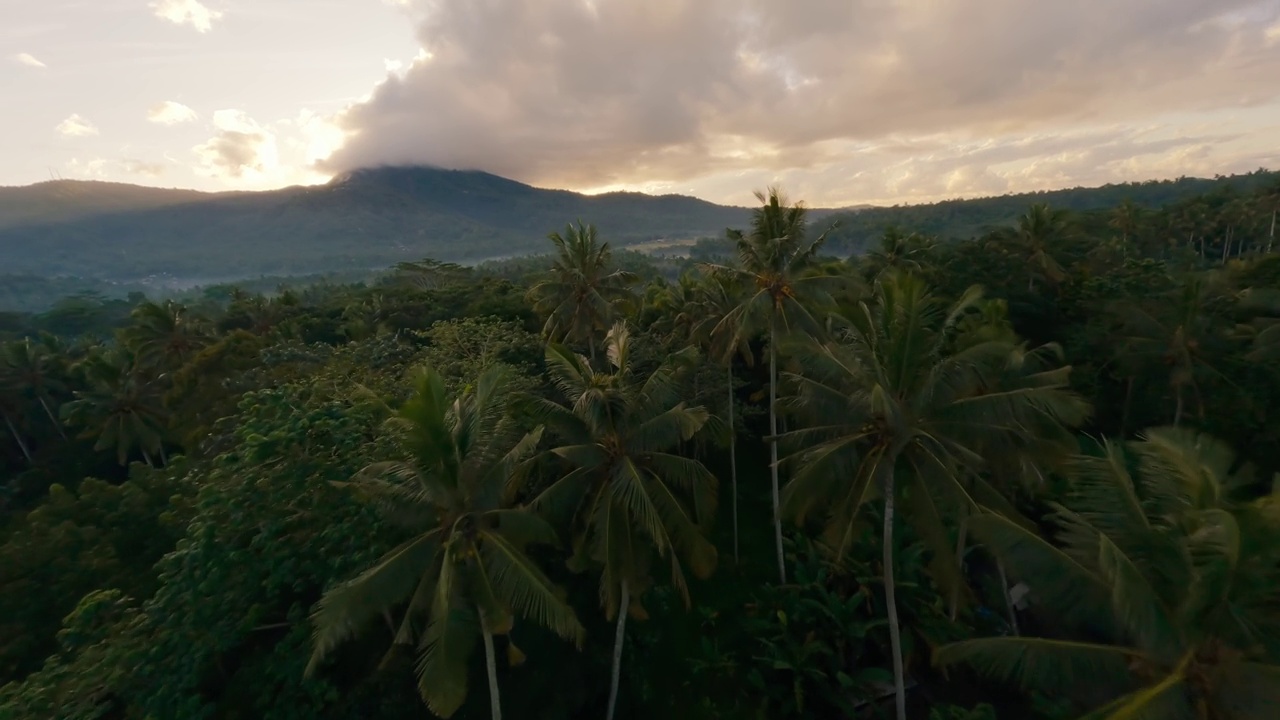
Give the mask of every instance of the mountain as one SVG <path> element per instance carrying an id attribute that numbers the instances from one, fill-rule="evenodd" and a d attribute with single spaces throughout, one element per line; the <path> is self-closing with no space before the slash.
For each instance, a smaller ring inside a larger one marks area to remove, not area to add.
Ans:
<path id="1" fill-rule="evenodd" d="M 324 185 L 248 193 L 203 193 L 94 182 L 57 181 L 16 188 L 0 188 L 0 267 L 9 273 L 93 278 L 121 282 L 157 276 L 193 283 L 267 274 L 292 275 L 339 269 L 376 268 L 424 257 L 463 262 L 546 251 L 546 235 L 578 219 L 596 224 L 603 236 L 618 245 L 715 235 L 748 221 L 747 209 L 720 206 L 688 196 L 612 193 L 590 196 L 567 191 L 541 189 L 481 172 L 402 167 L 361 170 L 341 176 Z"/>
<path id="2" fill-rule="evenodd" d="M 590 196 L 562 190 L 541 189 L 486 173 L 417 167 L 386 167 L 352 172 L 323 185 L 262 192 L 205 193 L 96 182 L 57 181 L 0 190 L 0 276 L 78 277 L 106 287 L 209 284 L 270 275 L 288 276 L 381 269 L 400 261 L 425 258 L 467 262 L 547 252 L 546 235 L 576 220 L 594 223 L 615 246 L 659 253 L 702 237 L 722 238 L 725 227 L 744 227 L 749 221 L 749 209 L 720 206 L 688 196 L 612 193 Z M 825 251 L 840 256 L 863 252 L 891 225 L 945 239 L 970 237 L 1015 220 L 1030 204 L 1041 202 L 1077 211 L 1106 210 L 1127 198 L 1147 207 L 1158 207 L 1229 186 L 1243 191 L 1276 175 L 1262 171 L 1245 175 L 1204 179 L 1190 178 L 1020 194 L 910 206 L 813 209 L 810 224 L 816 233 L 837 222 Z"/>

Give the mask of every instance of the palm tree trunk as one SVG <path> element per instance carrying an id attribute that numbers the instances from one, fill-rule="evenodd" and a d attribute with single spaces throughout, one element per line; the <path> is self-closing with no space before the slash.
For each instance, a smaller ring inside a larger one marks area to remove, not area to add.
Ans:
<path id="1" fill-rule="evenodd" d="M 7 413 L 3 416 L 8 429 L 20 448 L 21 451 L 29 464 L 33 463 L 32 455 L 25 441 L 14 425 Z"/>
<path id="2" fill-rule="evenodd" d="M 491 714 L 492 720 L 501 720 L 501 710 L 499 692 L 496 670 L 496 663 L 493 638 L 492 634 L 486 626 L 484 628 L 483 613 L 481 613 L 482 618 L 481 622 L 486 655 L 486 663 L 490 698 Z"/>
<path id="3" fill-rule="evenodd" d="M 963 576 L 963 559 L 966 542 L 967 528 L 967 516 L 962 518 L 960 523 L 957 541 L 956 554 L 956 566 L 961 572 L 961 576 Z M 956 619 L 958 611 L 959 595 L 960 589 L 958 585 L 952 591 L 950 601 L 950 609 L 949 614 L 952 621 Z"/>
<path id="4" fill-rule="evenodd" d="M 62 438 L 67 440 L 67 436 L 60 422 L 52 412 L 43 396 L 38 398 L 42 407 Z"/>
<path id="5" fill-rule="evenodd" d="M 1014 636 L 1020 635 L 1016 612 L 1011 596 L 1006 574 L 1004 569 L 1002 560 L 997 557 L 996 561 L 998 574 L 1009 619 L 1011 630 Z"/>
<path id="6" fill-rule="evenodd" d="M 623 645 L 625 638 L 625 624 L 629 607 L 629 589 L 628 582 L 624 579 L 621 583 L 621 595 L 616 624 L 615 643 L 613 653 L 610 696 L 608 702 L 606 720 L 613 720 L 619 687 Z"/>
<path id="7" fill-rule="evenodd" d="M 883 533 L 883 577 L 892 653 L 895 694 L 896 716 L 897 720 L 906 720 L 905 691 L 905 683 L 901 640 L 895 593 L 893 544 L 894 540 L 894 475 L 891 467 L 884 482 L 885 501 Z"/>
<path id="8" fill-rule="evenodd" d="M 164 448 L 163 443 L 162 442 L 159 447 L 159 452 L 161 460 L 161 467 L 167 468 L 168 464 L 167 453 Z"/>
<path id="9" fill-rule="evenodd" d="M 734 560 L 736 565 L 740 562 L 739 551 L 738 498 L 737 487 L 736 458 L 736 446 L 734 408 L 734 396 L 732 358 L 727 365 L 728 393 L 727 397 L 728 403 L 729 454 L 730 458 L 731 480 L 732 525 Z"/>
<path id="10" fill-rule="evenodd" d="M 1277 220 L 1277 211 L 1273 209 L 1273 214 L 1271 223 L 1266 252 L 1269 254 L 1271 253 L 1275 237 L 1276 224 Z"/>
<path id="11" fill-rule="evenodd" d="M 595 366 L 597 357 L 593 333 L 588 335 L 589 358 L 593 367 Z"/>
<path id="12" fill-rule="evenodd" d="M 770 365 L 770 460 L 774 531 L 780 584 L 786 584 L 786 571 L 781 522 L 777 436 L 778 431 L 776 407 L 777 390 L 776 353 L 776 338 L 775 319 L 771 316 L 769 329 Z"/>
<path id="13" fill-rule="evenodd" d="M 1130 376 L 1127 380 L 1126 386 L 1126 390 L 1122 412 L 1120 428 L 1120 437 L 1123 439 L 1126 435 L 1131 406 L 1132 395 L 1134 386 L 1134 376 Z"/>

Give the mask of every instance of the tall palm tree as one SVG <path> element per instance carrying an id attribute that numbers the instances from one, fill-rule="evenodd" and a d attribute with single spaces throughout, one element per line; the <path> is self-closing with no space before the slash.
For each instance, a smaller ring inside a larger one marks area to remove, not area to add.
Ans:
<path id="1" fill-rule="evenodd" d="M 1125 447 L 1108 443 L 1098 456 L 1079 456 L 1073 465 L 1073 489 L 1050 517 L 1056 531 L 1051 540 L 995 514 L 974 519 L 972 532 L 1031 586 L 1034 601 L 1052 613 L 1065 638 L 1004 637 L 969 640 L 938 648 L 933 661 L 943 667 L 963 662 L 982 674 L 1032 690 L 1059 694 L 1095 706 L 1086 716 L 1100 720 L 1270 718 L 1280 703 L 1280 626 L 1273 601 L 1280 589 L 1280 525 L 1271 500 L 1240 502 L 1234 496 L 1240 485 L 1252 484 L 1246 473 L 1230 474 L 1237 463 L 1224 444 L 1177 429 L 1160 429 Z"/>
<path id="2" fill-rule="evenodd" d="M 834 338 L 797 354 L 803 371 L 792 378 L 799 388 L 794 405 L 815 424 L 789 434 L 809 446 L 792 456 L 799 467 L 784 496 L 784 510 L 803 525 L 811 518 L 823 523 L 825 538 L 839 559 L 849 549 L 861 509 L 877 490 L 883 498 L 883 569 L 899 720 L 905 718 L 905 679 L 894 583 L 894 526 L 898 500 L 905 500 L 907 517 L 934 554 L 932 573 L 946 592 L 962 584 L 944 531 L 947 508 L 965 511 L 978 507 L 969 489 L 983 483 L 975 474 L 984 465 L 980 451 L 994 445 L 1012 445 L 1016 436 L 1038 432 L 1043 425 L 1072 425 L 1083 421 L 1088 406 L 1068 390 L 1069 366 L 1014 374 L 1018 381 L 1009 384 L 1009 364 L 1021 348 L 1004 338 L 965 340 L 961 320 L 976 309 L 982 295 L 976 286 L 954 303 L 942 302 L 918 277 L 894 273 L 877 281 L 873 302 L 862 302 L 850 318 L 838 318 Z"/>
<path id="3" fill-rule="evenodd" d="M 1029 267 L 1028 291 L 1035 291 L 1037 279 L 1051 286 L 1055 286 L 1066 277 L 1065 272 L 1055 256 L 1055 245 L 1070 236 L 1072 226 L 1069 212 L 1051 208 L 1046 204 L 1034 204 L 1018 220 L 1016 226 L 997 234 L 998 239 L 1011 245 L 1024 256 Z"/>
<path id="4" fill-rule="evenodd" d="M 826 289 L 840 278 L 817 274 L 818 254 L 830 229 L 811 241 L 807 240 L 806 208 L 801 204 L 790 204 L 777 188 L 770 188 L 767 195 L 761 192 L 754 193 L 762 205 L 753 211 L 751 230 L 746 233 L 735 230 L 728 231 L 728 237 L 735 242 L 739 266 L 707 265 L 711 272 L 725 274 L 754 289 L 738 306 L 724 317 L 713 332 L 730 335 L 733 346 L 762 331 L 767 334 L 769 350 L 770 469 L 776 556 L 780 582 L 786 583 L 786 568 L 782 534 L 778 457 L 777 368 L 777 347 L 782 335 L 795 331 L 820 332 L 821 326 L 812 313 L 815 308 L 831 306 L 832 300 Z"/>
<path id="5" fill-rule="evenodd" d="M 609 368 L 597 370 L 582 357 L 559 345 L 548 346 L 547 367 L 565 402 L 533 399 L 534 410 L 564 443 L 551 452 L 573 468 L 533 500 L 532 506 L 559 518 L 572 517 L 573 568 L 597 567 L 601 574 L 600 595 L 607 619 L 617 619 L 607 720 L 612 720 L 617 701 L 627 616 L 646 617 L 640 599 L 651 583 L 651 557 L 669 558 L 671 582 L 688 603 L 682 560 L 698 578 L 710 576 L 716 564 L 716 549 L 703 535 L 704 526 L 714 513 L 717 480 L 699 461 L 676 454 L 679 445 L 693 437 L 708 419 L 703 407 L 686 407 L 681 398 L 681 369 L 687 367 L 687 357 L 673 358 L 647 376 L 632 365 L 630 336 L 624 324 L 618 323 L 604 339 Z"/>
<path id="6" fill-rule="evenodd" d="M 1110 227 L 1121 233 L 1120 244 L 1123 256 L 1127 258 L 1127 249 L 1131 240 L 1136 237 L 1144 217 L 1143 208 L 1135 203 L 1131 198 L 1125 198 L 1117 207 L 1112 210 L 1108 223 Z"/>
<path id="7" fill-rule="evenodd" d="M 1221 338 L 1221 323 L 1208 312 L 1209 303 L 1217 289 L 1211 281 L 1200 277 L 1188 277 L 1172 293 L 1143 302 L 1116 303 L 1111 309 L 1118 321 L 1119 346 L 1118 355 L 1123 370 L 1131 376 L 1148 369 L 1166 367 L 1168 372 L 1168 385 L 1174 394 L 1173 425 L 1180 426 L 1184 414 L 1186 394 L 1189 389 L 1195 398 L 1199 412 L 1203 414 L 1201 381 L 1206 375 L 1226 379 L 1214 366 L 1211 355 L 1215 342 Z"/>
<path id="8" fill-rule="evenodd" d="M 192 313 L 186 306 L 170 300 L 160 303 L 146 301 L 136 307 L 131 314 L 132 323 L 121 331 L 121 339 L 143 367 L 168 368 L 177 368 L 212 341 L 204 319 Z"/>
<path id="9" fill-rule="evenodd" d="M 878 247 L 868 252 L 862 262 L 868 270 L 869 279 L 874 279 L 885 273 L 894 271 L 919 272 L 924 266 L 924 258 L 934 247 L 934 240 L 915 232 L 907 233 L 897 227 L 889 227 L 881 236 Z"/>
<path id="10" fill-rule="evenodd" d="M 442 376 L 428 369 L 419 375 L 414 396 L 401 408 L 396 419 L 409 460 L 376 463 L 364 469 L 350 485 L 370 499 L 394 521 L 405 526 L 415 536 L 386 554 L 371 570 L 326 592 L 314 611 L 314 651 L 306 672 L 310 674 L 331 651 L 377 618 L 403 607 L 395 644 L 415 644 L 421 655 L 417 668 L 420 694 L 433 713 L 448 718 L 460 707 L 467 694 L 467 660 L 478 636 L 484 641 L 492 718 L 501 718 L 493 635 L 509 634 L 516 616 L 541 624 L 562 637 L 580 643 L 585 632 L 559 592 L 525 552 L 529 544 L 555 544 L 555 528 L 527 509 L 510 507 L 511 489 L 519 464 L 534 452 L 542 431 L 521 432 L 506 413 L 507 376 L 499 369 L 484 371 L 471 390 L 456 398 L 448 398 Z"/>
<path id="11" fill-rule="evenodd" d="M 737 278 L 723 273 L 714 273 L 705 276 L 695 289 L 692 301 L 681 315 L 688 318 L 690 339 L 724 364 L 726 375 L 726 417 L 731 480 L 731 509 L 734 562 L 739 562 L 739 537 L 737 471 L 733 362 L 739 356 L 750 366 L 754 360 L 746 335 L 729 331 L 722 323 L 739 305 L 743 293 Z"/>
<path id="12" fill-rule="evenodd" d="M 627 307 L 632 300 L 631 287 L 639 278 L 633 273 L 613 267 L 609 244 L 598 241 L 596 226 L 579 222 L 576 226 L 568 225 L 564 234 L 554 233 L 548 235 L 555 249 L 556 255 L 548 277 L 531 288 L 530 295 L 536 310 L 547 317 L 543 332 L 547 338 L 558 342 L 571 341 L 586 345 L 593 362 L 596 358 L 596 335 L 608 330 L 619 310 Z"/>
<path id="13" fill-rule="evenodd" d="M 69 424 L 84 427 L 81 437 L 96 437 L 95 450 L 115 449 L 120 465 L 125 465 L 135 447 L 149 465 L 153 464 L 151 453 L 161 453 L 163 462 L 163 440 L 167 419 L 155 380 L 140 369 L 135 358 L 122 348 L 95 351 L 79 363 L 78 370 L 83 375 L 85 389 L 75 391 L 73 400 L 62 406 L 61 415 Z"/>
<path id="14" fill-rule="evenodd" d="M 0 353 L 0 386 L 11 393 L 27 397 L 36 401 L 60 435 L 66 437 L 61 423 L 49 404 L 54 394 L 66 392 L 66 385 L 61 378 L 55 357 L 49 352 L 49 343 L 57 344 L 55 339 L 47 338 L 41 343 L 32 342 L 29 338 L 7 344 Z"/>

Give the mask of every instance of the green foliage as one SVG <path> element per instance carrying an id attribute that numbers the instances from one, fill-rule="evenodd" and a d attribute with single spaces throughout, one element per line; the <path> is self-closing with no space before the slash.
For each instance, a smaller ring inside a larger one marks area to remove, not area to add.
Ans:
<path id="1" fill-rule="evenodd" d="M 258 197 L 295 202 L 276 219 L 307 226 L 273 246 L 254 231 L 194 263 L 203 276 L 289 248 L 298 265 L 326 265 L 335 246 L 386 257 L 381 274 L 355 266 L 314 281 L 271 279 L 118 299 L 125 285 L 65 298 L 42 312 L 0 315 L 0 718 L 419 718 L 428 707 L 464 720 L 490 716 L 499 693 L 515 718 L 742 718 L 888 716 L 899 697 L 909 720 L 1020 718 L 1256 718 L 1273 706 L 1280 623 L 1275 607 L 1280 525 L 1274 476 L 1280 470 L 1279 267 L 1269 223 L 1280 189 L 1267 173 L 841 214 L 842 225 L 817 242 L 833 217 L 769 195 L 713 225 L 752 224 L 681 259 L 607 248 L 582 221 L 560 237 L 559 253 L 468 268 L 406 249 L 466 235 L 471 253 L 527 230 L 560 226 L 584 200 L 477 175 L 407 169 L 363 174 L 323 187 Z M 160 249 L 165 214 L 239 221 L 243 198 L 165 195 L 135 214 L 128 189 L 93 186 L 82 216 L 65 218 L 81 239 L 146 216 L 159 222 L 136 241 Z M 691 227 L 722 210 L 684 199 L 612 195 L 588 201 L 620 212 L 655 202 L 672 212 L 620 227 L 595 215 L 620 248 L 676 217 Z M 465 218 L 415 226 L 420 241 L 376 244 L 406 216 Z M 119 271 L 94 248 L 62 258 Z M 51 211 L 35 192 L 9 218 Z M 351 214 L 339 222 L 310 205 L 320 199 Z M 848 262 L 821 254 L 878 245 Z M 774 562 L 792 564 L 792 583 L 777 583 Z M 540 328 L 575 344 L 545 346 Z M 501 693 L 474 690 L 482 672 Z M 1177 423 L 1133 440 L 1133 429 Z M 791 513 L 775 516 L 776 486 Z M 128 260 L 171 262 L 162 251 Z"/>

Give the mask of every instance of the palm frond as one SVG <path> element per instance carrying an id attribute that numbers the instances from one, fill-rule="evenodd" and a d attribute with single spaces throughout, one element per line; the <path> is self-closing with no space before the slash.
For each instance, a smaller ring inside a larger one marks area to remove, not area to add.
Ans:
<path id="1" fill-rule="evenodd" d="M 1018 637 L 997 637 L 968 640 L 941 646 L 933 652 L 933 665 L 943 668 L 962 663 L 986 678 L 1015 685 L 1023 689 L 1054 693 L 1064 693 L 1083 687 L 1121 689 L 1127 684 L 1129 663 L 1134 660 L 1146 660 L 1139 652 L 1120 647 L 1073 641 Z"/>
<path id="2" fill-rule="evenodd" d="M 440 532 L 432 531 L 404 543 L 391 551 L 376 565 L 355 578 L 326 592 L 317 605 L 312 617 L 314 628 L 314 650 L 306 670 L 307 675 L 311 674 L 322 660 L 340 644 L 355 635 L 362 626 L 406 599 L 422 581 L 438 570 L 437 556 L 440 550 Z"/>
<path id="3" fill-rule="evenodd" d="M 511 542 L 505 532 L 485 532 L 480 546 L 481 559 L 489 580 L 498 598 L 520 616 L 531 620 L 581 647 L 585 632 L 571 607 L 565 602 L 563 592 L 559 591 L 533 562 L 524 553 L 518 544 Z"/>

